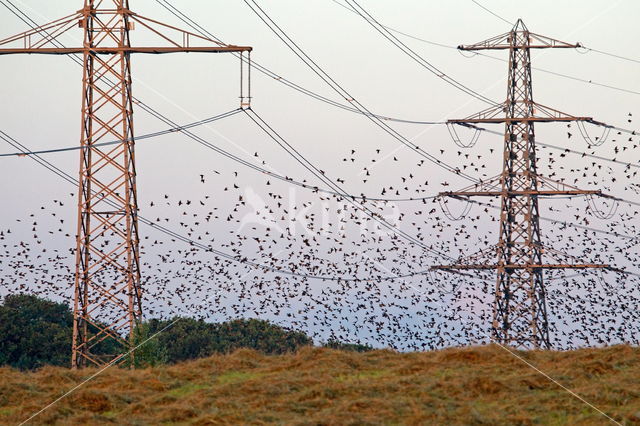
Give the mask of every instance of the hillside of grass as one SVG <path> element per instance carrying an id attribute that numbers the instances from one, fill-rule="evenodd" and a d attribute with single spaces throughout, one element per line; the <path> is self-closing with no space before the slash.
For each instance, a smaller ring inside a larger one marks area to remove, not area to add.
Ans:
<path id="1" fill-rule="evenodd" d="M 417 353 L 378 351 L 359 353 L 307 346 L 292 354 L 267 356 L 247 349 L 178 364 L 138 370 L 111 368 L 37 416 L 31 424 L 262 424 L 266 423 L 313 424 L 608 424 L 607 419 L 499 347 L 488 346 Z M 548 351 L 518 352 L 521 356 L 623 424 L 640 424 L 640 349 L 626 346 L 559 352 Z M 16 424 L 24 420 L 95 372 L 91 369 L 76 371 L 58 367 L 45 367 L 37 371 L 26 372 L 0 367 L 0 423 Z"/>

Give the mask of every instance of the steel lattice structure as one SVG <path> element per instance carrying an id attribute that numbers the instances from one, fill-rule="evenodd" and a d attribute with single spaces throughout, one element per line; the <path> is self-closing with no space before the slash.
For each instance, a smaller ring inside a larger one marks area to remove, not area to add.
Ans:
<path id="1" fill-rule="evenodd" d="M 492 338 L 503 344 L 528 348 L 551 347 L 543 274 L 544 269 L 559 269 L 608 268 L 608 265 L 589 264 L 573 258 L 571 262 L 550 262 L 548 257 L 571 257 L 544 247 L 541 241 L 538 196 L 593 194 L 602 195 L 599 190 L 582 190 L 539 175 L 536 167 L 535 122 L 580 121 L 595 122 L 591 117 L 575 117 L 536 103 L 533 99 L 530 50 L 542 48 L 576 48 L 580 45 L 567 43 L 529 32 L 523 21 L 519 19 L 511 31 L 476 44 L 457 47 L 462 50 L 509 50 L 508 88 L 506 101 L 464 119 L 451 119 L 448 123 L 475 127 L 475 123 L 505 123 L 503 162 L 503 172 L 494 178 L 456 192 L 445 192 L 440 195 L 466 199 L 471 196 L 499 196 L 501 205 L 499 236 L 497 246 L 460 260 L 456 265 L 437 265 L 432 269 L 454 271 L 480 269 L 496 269 L 497 273 L 493 309 Z"/>
<path id="2" fill-rule="evenodd" d="M 80 164 L 74 304 L 72 367 L 80 367 L 88 364 L 101 365 L 120 359 L 133 345 L 133 331 L 142 314 L 139 240 L 137 213 L 138 209 L 137 198 L 131 64 L 131 53 L 213 52 L 239 52 L 243 69 L 243 51 L 250 55 L 251 47 L 227 45 L 144 17 L 131 11 L 128 0 L 85 0 L 83 8 L 75 13 L 47 24 L 0 41 L 0 54 L 80 54 L 83 60 Z M 61 34 L 79 26 L 84 31 L 83 46 L 66 48 L 58 40 Z M 132 47 L 129 33 L 137 27 L 159 41 L 158 45 Z M 117 353 L 100 354 L 100 347 L 106 339 L 123 345 Z M 121 143 L 105 147 L 93 146 L 106 139 L 115 139 Z M 241 97 L 242 103 L 251 96 Z"/>

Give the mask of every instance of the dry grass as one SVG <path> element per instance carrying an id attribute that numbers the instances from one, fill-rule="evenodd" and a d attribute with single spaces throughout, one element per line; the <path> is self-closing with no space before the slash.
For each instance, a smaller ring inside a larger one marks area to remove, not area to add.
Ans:
<path id="1" fill-rule="evenodd" d="M 114 368 L 99 376 L 34 419 L 34 423 L 59 424 L 260 424 L 271 423 L 306 424 L 607 424 L 605 418 L 498 347 L 490 346 L 419 353 L 400 354 L 389 351 L 354 353 L 318 348 L 305 348 L 294 354 L 279 356 L 266 356 L 247 350 L 167 367 L 133 371 Z M 623 424 L 640 424 L 640 349 L 623 346 L 601 349 L 588 349 L 569 352 L 546 351 L 522 353 L 523 357 L 585 398 Z M 72 371 L 60 368 L 45 368 L 36 372 L 26 373 L 4 368 L 0 370 L 0 423 L 19 423 L 91 374 L 94 370 Z"/>

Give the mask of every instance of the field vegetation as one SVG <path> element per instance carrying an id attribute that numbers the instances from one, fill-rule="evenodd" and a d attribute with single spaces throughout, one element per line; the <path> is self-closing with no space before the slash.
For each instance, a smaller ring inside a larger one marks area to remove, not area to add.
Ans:
<path id="1" fill-rule="evenodd" d="M 200 359 L 136 370 L 114 367 L 99 375 L 46 410 L 32 421 L 36 424 L 264 424 L 551 424 L 608 424 L 607 418 L 546 378 L 500 347 L 486 346 L 417 353 L 400 353 L 384 350 L 360 352 L 308 346 L 289 354 L 268 355 L 247 348 Z M 640 349 L 625 346 L 562 352 L 546 351 L 518 352 L 522 357 L 572 390 L 622 424 L 640 424 Z M 35 371 L 21 371 L 7 367 L 0 368 L 0 423 L 18 423 L 39 410 L 94 373 L 93 369 L 75 371 L 59 367 L 47 366 Z"/>

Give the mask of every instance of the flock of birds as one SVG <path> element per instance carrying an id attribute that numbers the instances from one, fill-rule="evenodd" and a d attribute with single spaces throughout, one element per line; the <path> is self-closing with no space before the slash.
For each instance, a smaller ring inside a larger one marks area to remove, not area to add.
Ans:
<path id="1" fill-rule="evenodd" d="M 193 170 L 193 184 L 201 189 L 200 197 L 188 199 L 172 193 L 160 194 L 140 205 L 141 214 L 156 224 L 166 227 L 192 241 L 190 245 L 150 227 L 140 227 L 144 318 L 184 315 L 218 321 L 240 317 L 258 317 L 303 330 L 320 342 L 331 338 L 405 350 L 421 350 L 489 341 L 495 272 L 487 270 L 464 274 L 429 271 L 431 265 L 456 263 L 458 259 L 494 245 L 497 239 L 498 198 L 486 198 L 466 209 L 464 201 L 433 197 L 439 191 L 456 189 L 457 177 L 432 183 L 425 161 L 407 157 L 401 151 L 387 156 L 384 148 L 349 147 L 337 162 L 355 178 L 326 174 L 339 184 L 354 187 L 380 185 L 374 192 L 351 199 L 375 214 L 369 217 L 341 195 L 315 190 L 310 179 L 308 189 L 299 188 L 296 203 L 290 203 L 287 183 L 260 176 L 260 185 L 247 186 L 246 181 L 257 182 L 252 171 Z M 638 344 L 640 301 L 638 276 L 622 272 L 557 270 L 544 272 L 553 347 L 561 348 L 629 342 Z M 64 199 L 56 199 L 0 227 L 0 290 L 2 295 L 23 292 L 71 303 L 73 292 L 76 193 L 72 192 Z M 638 263 L 638 210 L 620 200 L 614 214 L 602 215 L 595 212 L 614 208 L 611 200 L 560 197 L 540 200 L 544 244 L 550 261 L 606 263 L 632 272 Z M 635 182 L 640 165 L 636 138 L 618 134 L 601 148 L 589 147 L 581 154 L 566 150 L 538 146 L 538 169 L 541 174 L 586 188 L 598 188 L 630 201 L 640 192 L 640 185 Z M 431 151 L 444 161 L 455 162 L 462 170 L 484 177 L 498 173 L 496 144 L 487 142 L 467 151 L 454 147 Z M 374 218 L 381 217 L 424 243 L 424 248 L 381 226 Z M 108 287 L 113 271 L 106 270 L 94 279 Z M 205 246 L 229 253 L 234 259 L 219 256 L 201 247 Z M 114 313 L 105 308 L 95 314 L 106 322 Z M 595 159 L 609 153 L 612 160 L 624 152 L 625 162 Z M 256 151 L 254 160 L 265 162 Z M 457 218 L 455 212 L 467 213 Z"/>

